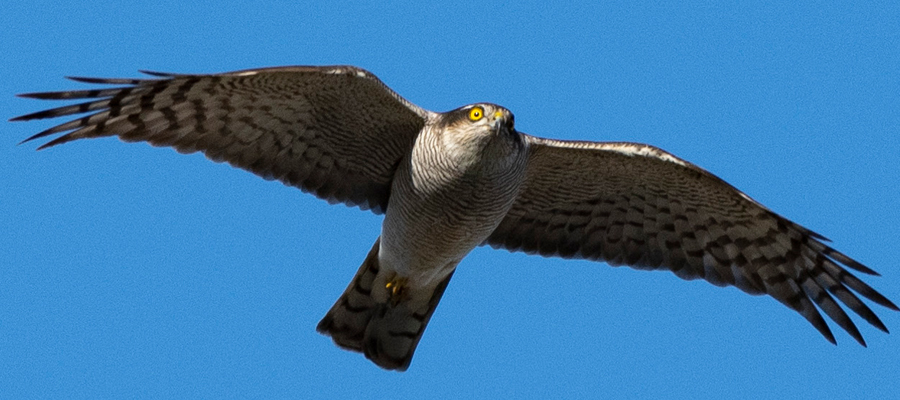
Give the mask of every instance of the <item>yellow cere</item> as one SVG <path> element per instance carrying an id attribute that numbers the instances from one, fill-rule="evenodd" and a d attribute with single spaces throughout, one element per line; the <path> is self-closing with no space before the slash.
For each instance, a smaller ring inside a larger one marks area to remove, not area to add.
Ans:
<path id="1" fill-rule="evenodd" d="M 469 115 L 469 119 L 473 121 L 477 121 L 481 119 L 483 116 L 483 109 L 480 107 L 474 107 L 470 110 Z"/>

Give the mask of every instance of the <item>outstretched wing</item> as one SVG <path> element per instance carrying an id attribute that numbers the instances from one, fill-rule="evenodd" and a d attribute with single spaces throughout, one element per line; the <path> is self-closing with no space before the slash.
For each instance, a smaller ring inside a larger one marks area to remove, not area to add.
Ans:
<path id="1" fill-rule="evenodd" d="M 751 294 L 767 294 L 803 315 L 833 344 L 836 340 L 815 306 L 817 306 L 865 347 L 861 334 L 834 297 L 878 329 L 888 332 L 883 323 L 851 290 L 894 311 L 897 306 L 847 271 L 842 265 L 866 274 L 877 275 L 874 271 L 824 244 L 827 239 L 774 213 L 720 179 L 702 169 L 654 147 L 628 143 L 598 143 L 549 140 L 525 135 L 531 149 L 526 181 L 509 213 L 486 242 L 494 247 L 543 255 L 606 261 L 613 265 L 626 265 L 643 269 L 667 269 L 684 279 L 703 278 L 718 286 L 733 285 Z"/>
<path id="2" fill-rule="evenodd" d="M 61 107 L 13 118 L 19 121 L 92 113 L 41 132 L 24 141 L 28 141 L 59 133 L 69 132 L 39 147 L 44 148 L 74 140 L 116 135 L 125 141 L 146 141 L 156 146 L 170 146 L 183 153 L 200 151 L 216 162 L 224 161 L 269 179 L 276 179 L 332 202 L 341 202 L 379 213 L 385 210 L 395 167 L 409 151 L 430 113 L 404 100 L 368 71 L 350 66 L 326 67 L 283 67 L 241 71 L 210 75 L 184 75 L 147 72 L 156 79 L 121 79 L 69 78 L 79 82 L 120 85 L 115 88 L 24 94 L 20 97 L 53 100 L 92 99 L 83 103 Z"/>

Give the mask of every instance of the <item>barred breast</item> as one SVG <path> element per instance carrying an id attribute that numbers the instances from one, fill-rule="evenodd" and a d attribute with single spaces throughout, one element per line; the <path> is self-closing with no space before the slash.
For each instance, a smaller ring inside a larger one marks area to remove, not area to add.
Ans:
<path id="1" fill-rule="evenodd" d="M 527 159 L 527 147 L 514 136 L 473 136 L 464 130 L 442 129 L 429 125 L 418 138 L 411 153 L 399 166 L 391 190 L 391 195 L 382 229 L 380 260 L 383 266 L 409 278 L 412 286 L 429 286 L 447 276 L 461 259 L 490 235 L 504 217 L 514 201 L 524 178 Z"/>

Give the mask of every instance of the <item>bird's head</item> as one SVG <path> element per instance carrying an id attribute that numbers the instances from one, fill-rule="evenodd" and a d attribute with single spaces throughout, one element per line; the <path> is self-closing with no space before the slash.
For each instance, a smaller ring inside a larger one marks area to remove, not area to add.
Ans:
<path id="1" fill-rule="evenodd" d="M 459 164 L 466 165 L 485 161 L 502 166 L 519 158 L 525 147 L 524 141 L 519 133 L 515 131 L 513 114 L 507 109 L 498 105 L 489 103 L 477 103 L 461 107 L 440 115 L 440 119 L 436 126 L 436 130 L 445 150 L 456 158 Z"/>
<path id="2" fill-rule="evenodd" d="M 460 110 L 465 116 L 469 123 L 475 126 L 491 131 L 495 134 L 511 134 L 515 133 L 514 124 L 514 116 L 512 112 L 501 106 L 489 103 L 480 103 L 462 107 Z"/>
<path id="3" fill-rule="evenodd" d="M 442 125 L 454 132 L 462 133 L 469 139 L 509 138 L 517 135 L 514 126 L 514 116 L 512 112 L 501 106 L 490 103 L 477 103 L 461 107 L 446 113 L 442 114 Z"/>

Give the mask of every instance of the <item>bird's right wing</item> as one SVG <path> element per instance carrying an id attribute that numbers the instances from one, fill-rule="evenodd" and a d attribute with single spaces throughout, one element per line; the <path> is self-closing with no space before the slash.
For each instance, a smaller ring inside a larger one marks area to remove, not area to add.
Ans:
<path id="1" fill-rule="evenodd" d="M 183 153 L 201 151 L 208 157 L 299 188 L 331 202 L 341 202 L 379 213 L 385 211 L 394 170 L 400 161 L 411 149 L 430 112 L 416 106 L 399 96 L 368 71 L 348 66 L 327 67 L 280 67 L 207 75 L 189 75 L 150 73 L 155 79 L 70 78 L 85 83 L 122 85 L 114 88 L 25 94 L 19 96 L 47 100 L 92 99 L 84 103 L 60 107 L 13 118 L 20 121 L 91 113 L 31 136 L 27 141 L 62 132 L 69 132 L 40 147 L 44 148 L 78 139 L 118 135 L 124 141 L 146 141 L 156 146 L 170 146 Z"/>
<path id="2" fill-rule="evenodd" d="M 897 311 L 896 305 L 850 273 L 844 266 L 869 274 L 875 272 L 823 243 L 825 238 L 772 212 L 725 182 L 704 170 L 652 146 L 628 143 L 599 143 L 550 140 L 525 135 L 531 147 L 527 176 L 518 198 L 504 219 L 486 242 L 494 247 L 543 255 L 606 261 L 611 264 L 647 269 L 666 269 L 685 279 L 701 278 L 718 285 L 733 285 L 749 293 L 769 295 L 803 315 L 832 343 L 835 339 L 817 310 L 817 306 L 862 344 L 861 334 L 833 296 L 877 328 L 887 331 L 883 323 L 850 289 L 883 306 Z"/>

